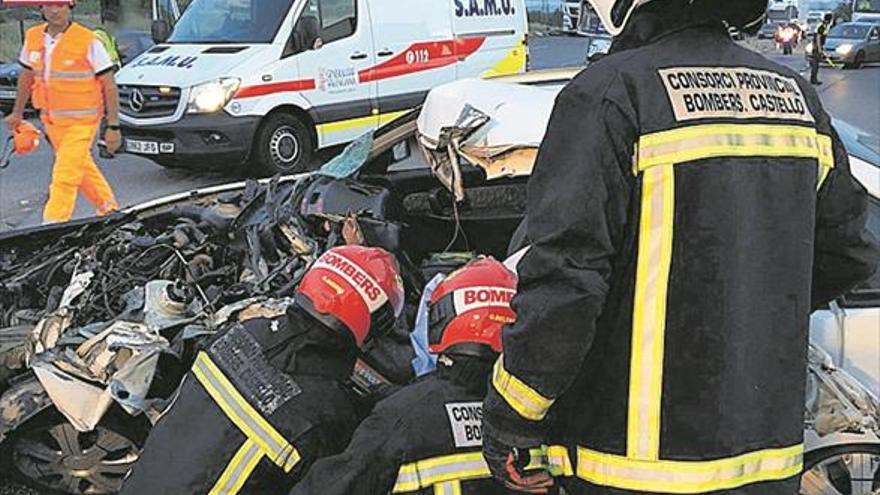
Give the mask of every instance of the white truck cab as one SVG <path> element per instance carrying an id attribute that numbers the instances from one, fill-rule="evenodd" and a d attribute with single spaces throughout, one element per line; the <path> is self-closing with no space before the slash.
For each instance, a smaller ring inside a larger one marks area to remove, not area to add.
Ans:
<path id="1" fill-rule="evenodd" d="M 525 0 L 255 0 L 194 0 L 186 9 L 167 38 L 123 68 L 116 77 L 120 88 L 121 117 L 127 152 L 145 155 L 166 166 L 224 169 L 249 164 L 248 174 L 296 173 L 308 165 L 313 149 L 344 143 L 420 104 L 431 87 L 460 78 L 485 77 L 525 72 L 527 55 L 527 26 Z"/>

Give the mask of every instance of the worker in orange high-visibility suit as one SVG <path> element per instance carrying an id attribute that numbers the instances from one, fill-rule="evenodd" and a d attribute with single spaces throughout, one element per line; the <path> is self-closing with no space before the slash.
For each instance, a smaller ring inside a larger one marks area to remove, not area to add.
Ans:
<path id="1" fill-rule="evenodd" d="M 98 215 L 104 215 L 118 208 L 112 189 L 94 161 L 91 151 L 95 136 L 106 108 L 106 129 L 104 138 L 108 152 L 115 154 L 121 143 L 118 115 L 118 94 L 113 75 L 114 64 L 101 43 L 92 31 L 71 21 L 71 11 L 75 1 L 46 1 L 40 9 L 47 23 L 36 26 L 27 31 L 19 62 L 24 67 L 18 83 L 18 94 L 13 112 L 5 121 L 12 130 L 22 121 L 25 104 L 32 97 L 34 107 L 40 110 L 41 119 L 56 155 L 48 199 L 43 215 L 44 224 L 68 221 L 73 213 L 78 192 L 82 192 L 86 199 L 95 206 Z"/>

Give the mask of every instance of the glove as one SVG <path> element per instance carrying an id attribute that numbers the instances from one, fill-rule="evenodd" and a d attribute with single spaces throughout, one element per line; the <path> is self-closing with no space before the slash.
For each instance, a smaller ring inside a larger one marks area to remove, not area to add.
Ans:
<path id="1" fill-rule="evenodd" d="M 525 472 L 525 468 L 530 462 L 530 448 L 522 448 L 507 445 L 491 436 L 487 436 L 484 429 L 483 446 L 483 455 L 494 478 L 504 484 L 508 489 L 519 492 L 535 494 L 547 494 L 554 484 L 554 480 L 548 472 L 544 470 L 531 471 L 529 475 Z M 532 448 L 540 448 L 536 446 Z"/>

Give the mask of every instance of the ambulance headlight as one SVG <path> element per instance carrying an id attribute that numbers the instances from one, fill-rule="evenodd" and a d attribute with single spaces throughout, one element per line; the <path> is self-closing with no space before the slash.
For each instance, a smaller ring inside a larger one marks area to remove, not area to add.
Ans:
<path id="1" fill-rule="evenodd" d="M 848 44 L 843 44 L 839 46 L 836 48 L 836 52 L 842 55 L 846 55 L 852 51 L 854 45 L 846 43 Z"/>
<path id="2" fill-rule="evenodd" d="M 222 110 L 231 99 L 239 88 L 241 81 L 237 78 L 224 78 L 191 87 L 188 108 L 188 113 L 214 113 Z"/>

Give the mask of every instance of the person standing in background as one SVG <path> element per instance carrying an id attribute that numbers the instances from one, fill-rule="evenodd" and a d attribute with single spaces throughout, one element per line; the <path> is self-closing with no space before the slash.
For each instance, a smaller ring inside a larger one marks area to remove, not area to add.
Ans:
<path id="1" fill-rule="evenodd" d="M 102 117 L 106 117 L 106 128 L 103 136 L 109 153 L 115 153 L 121 145 L 118 93 L 113 74 L 114 62 L 94 32 L 71 20 L 72 9 L 76 1 L 44 1 L 40 11 L 47 22 L 33 27 L 27 31 L 19 62 L 24 67 L 19 79 L 17 97 L 12 113 L 4 120 L 9 129 L 15 129 L 23 120 L 23 114 L 27 101 L 32 98 L 34 107 L 40 111 L 40 116 L 55 154 L 49 197 L 43 213 L 43 224 L 68 221 L 72 216 L 78 191 L 96 208 L 97 215 L 105 215 L 119 208 L 112 189 L 94 161 L 91 150 Z"/>
<path id="2" fill-rule="evenodd" d="M 811 75 L 810 82 L 815 85 L 820 85 L 823 83 L 818 80 L 819 65 L 824 55 L 824 45 L 827 38 L 827 34 L 833 20 L 833 15 L 829 13 L 824 15 L 823 20 L 817 27 L 813 35 L 811 58 L 810 56 Z"/>
<path id="3" fill-rule="evenodd" d="M 95 34 L 106 50 L 110 58 L 115 65 L 116 71 L 121 67 L 122 63 L 120 52 L 115 34 L 120 22 L 121 13 L 118 0 L 101 0 L 101 25 L 95 28 Z"/>

